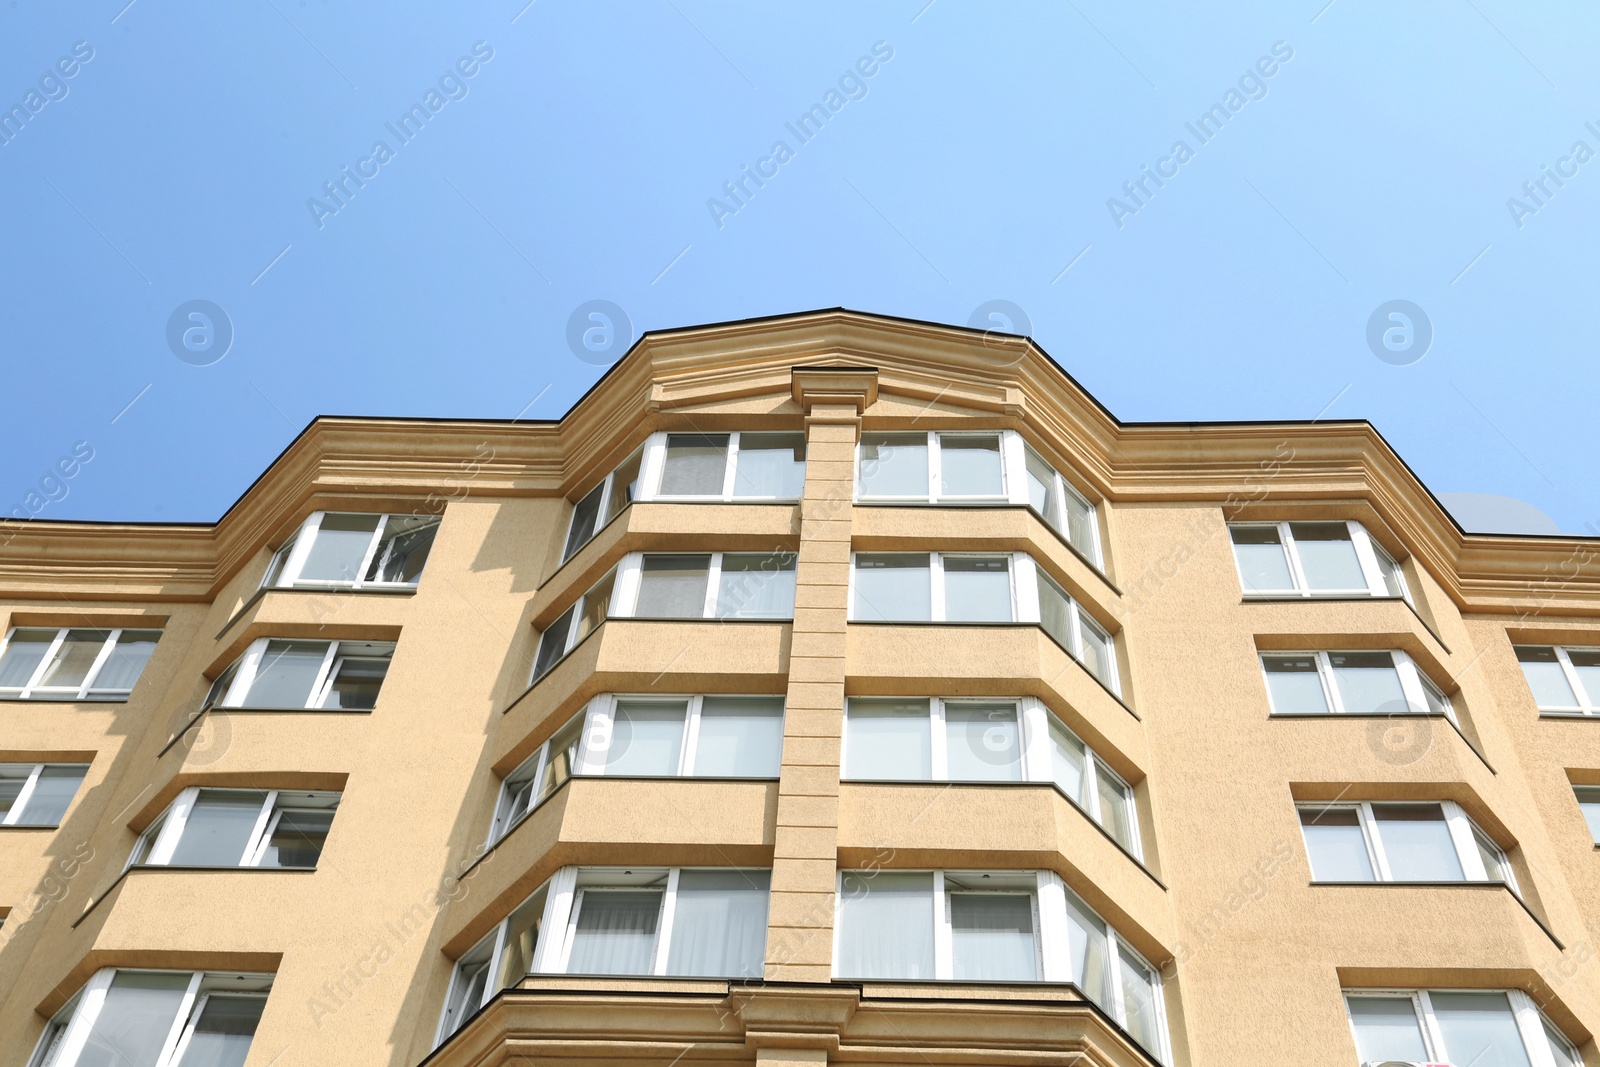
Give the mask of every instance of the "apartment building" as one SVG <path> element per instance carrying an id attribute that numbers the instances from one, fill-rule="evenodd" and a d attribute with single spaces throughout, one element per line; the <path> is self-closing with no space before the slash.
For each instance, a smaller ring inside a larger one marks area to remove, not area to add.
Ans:
<path id="1" fill-rule="evenodd" d="M 317 419 L 215 525 L 11 522 L 0 537 L 0 1067 L 487 1067 L 491 1065 L 1261 1067 L 1423 1063 L 1478 1067 L 1596 1067 L 1600 1001 L 1600 568 L 1588 539 L 1464 535 L 1372 427 L 1364 423 L 1123 424 L 1028 340 L 837 310 L 649 334 L 559 421 L 543 422 Z"/>

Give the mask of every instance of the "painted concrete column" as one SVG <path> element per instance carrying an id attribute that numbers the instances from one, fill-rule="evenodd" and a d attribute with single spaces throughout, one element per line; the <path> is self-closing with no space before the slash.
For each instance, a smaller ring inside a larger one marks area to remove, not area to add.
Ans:
<path id="1" fill-rule="evenodd" d="M 827 982 L 831 976 L 841 745 L 844 699 L 854 457 L 862 412 L 876 397 L 876 370 L 798 367 L 793 373 L 793 395 L 807 413 L 807 463 L 796 579 L 795 615 L 790 656 L 765 973 L 769 980 Z"/>

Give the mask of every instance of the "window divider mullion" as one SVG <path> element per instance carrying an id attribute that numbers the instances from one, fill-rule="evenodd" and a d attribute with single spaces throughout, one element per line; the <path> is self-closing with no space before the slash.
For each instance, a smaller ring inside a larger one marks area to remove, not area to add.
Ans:
<path id="1" fill-rule="evenodd" d="M 1393 878 L 1370 802 L 1360 802 L 1357 806 L 1358 817 L 1377 881 L 1392 882 Z"/>
<path id="2" fill-rule="evenodd" d="M 636 614 L 636 607 L 642 581 L 642 567 L 643 553 L 629 552 L 617 563 L 616 576 L 606 616 L 631 617 Z M 592 594 L 586 592 L 570 627 L 568 651 L 575 642 L 579 619 L 588 609 L 587 599 Z"/>
<path id="3" fill-rule="evenodd" d="M 1346 520 L 1346 528 L 1348 532 L 1367 586 L 1368 594 L 1374 597 L 1386 597 L 1388 593 L 1369 534 L 1361 523 L 1351 520 Z"/>
<path id="4" fill-rule="evenodd" d="M 254 867 L 258 865 L 263 844 L 275 821 L 274 817 L 277 806 L 278 790 L 268 790 L 242 855 L 237 866 Z"/>
<path id="5" fill-rule="evenodd" d="M 1594 701 L 1587 693 L 1565 647 L 1557 645 L 1553 647 L 1560 666 L 1574 695 L 1577 705 L 1583 712 L 1591 714 L 1595 711 Z"/>
<path id="6" fill-rule="evenodd" d="M 1128 1019 L 1125 994 L 1121 977 L 1120 938 L 1110 923 L 1105 923 L 1107 946 L 1107 978 L 1114 1007 L 1113 1016 L 1120 1025 L 1126 1026 Z"/>
<path id="7" fill-rule="evenodd" d="M 1050 738 L 1049 714 L 1042 701 L 1034 697 L 1023 697 L 1020 702 L 1020 737 L 1023 748 L 1023 765 L 1026 781 L 1050 783 L 1054 779 Z"/>
<path id="8" fill-rule="evenodd" d="M 933 622 L 946 622 L 944 558 L 943 553 L 933 552 L 928 554 L 930 578 L 930 615 Z"/>
<path id="9" fill-rule="evenodd" d="M 664 474 L 665 449 L 667 436 L 665 432 L 657 432 L 649 435 L 642 448 L 637 500 L 643 502 L 652 501 L 660 497 L 660 483 Z"/>
<path id="10" fill-rule="evenodd" d="M 509 915 L 496 925 L 494 939 L 488 960 L 486 977 L 480 1003 L 475 1007 L 480 1007 L 488 1002 L 498 991 L 495 972 L 499 960 L 504 949 L 509 927 Z"/>
<path id="11" fill-rule="evenodd" d="M 935 975 L 935 980 L 951 980 L 953 976 L 953 937 L 949 903 L 944 869 L 935 869 L 933 873 L 933 899 Z"/>
<path id="12" fill-rule="evenodd" d="M 735 496 L 740 434 L 737 430 L 728 434 L 728 445 L 724 463 L 724 477 L 720 499 L 724 502 L 731 502 Z"/>
<path id="13" fill-rule="evenodd" d="M 945 701 L 941 698 L 929 698 L 930 764 L 931 779 L 935 781 L 949 781 L 948 737 L 945 710 Z"/>
<path id="14" fill-rule="evenodd" d="M 1525 1047 L 1532 1067 L 1558 1067 L 1544 1031 L 1543 1021 L 1535 1001 L 1522 989 L 1508 990 L 1508 999 L 1518 1031 Z"/>
<path id="15" fill-rule="evenodd" d="M 1426 714 L 1428 710 L 1426 696 L 1420 676 L 1420 670 L 1410 656 L 1398 649 L 1390 652 L 1392 661 L 1395 665 L 1403 694 L 1411 712 L 1417 714 Z"/>
<path id="16" fill-rule="evenodd" d="M 298 584 L 306 561 L 320 532 L 320 524 L 326 513 L 318 510 L 307 518 L 295 535 L 294 546 L 285 562 L 277 582 L 277 587 L 292 587 Z"/>
<path id="17" fill-rule="evenodd" d="M 940 487 L 942 475 L 942 459 L 939 442 L 939 434 L 935 431 L 928 431 L 927 438 L 928 473 L 927 502 L 934 503 L 940 499 Z"/>
<path id="18" fill-rule="evenodd" d="M 1314 653 L 1319 680 L 1323 688 L 1326 701 L 1333 714 L 1345 714 L 1345 708 L 1336 681 L 1329 653 L 1323 649 Z"/>
<path id="19" fill-rule="evenodd" d="M 270 639 L 264 637 L 252 642 L 241 659 L 240 666 L 222 701 L 223 707 L 238 707 L 243 700 L 247 698 L 250 690 L 253 686 Z"/>
<path id="20" fill-rule="evenodd" d="M 549 932 L 535 948 L 535 957 L 530 967 L 530 972 L 543 974 L 564 972 L 570 953 L 572 929 L 576 910 L 576 867 L 567 866 L 558 869 L 551 878 L 541 930 Z"/>
<path id="21" fill-rule="evenodd" d="M 1453 845 L 1458 854 L 1458 860 L 1465 880 L 1471 882 L 1489 882 L 1487 870 L 1478 851 L 1473 824 L 1461 807 L 1455 801 L 1442 801 L 1441 807 Z"/>
<path id="22" fill-rule="evenodd" d="M 1310 596 L 1310 590 L 1300 561 L 1298 549 L 1287 521 L 1276 523 L 1281 545 L 1291 572 L 1291 579 L 1295 586 L 1295 592 L 1301 596 Z"/>
<path id="23" fill-rule="evenodd" d="M 685 714 L 684 731 L 677 774 L 682 777 L 691 775 L 697 752 L 703 696 L 696 695 L 689 698 Z"/>
<path id="24" fill-rule="evenodd" d="M 87 697 L 105 663 L 110 656 L 114 647 L 119 642 L 123 628 L 113 628 L 103 642 L 84 678 L 77 695 L 77 699 L 81 700 Z"/>
<path id="25" fill-rule="evenodd" d="M 322 708 L 334 677 L 333 669 L 340 645 L 339 641 L 329 641 L 317 674 L 307 696 L 306 709 Z"/>
<path id="26" fill-rule="evenodd" d="M 176 1062 L 178 1048 L 195 1007 L 199 986 L 203 977 L 203 972 L 196 971 L 191 974 L 189 983 L 179 1003 L 177 1012 L 156 1061 L 156 1067 L 167 1067 Z"/>
<path id="27" fill-rule="evenodd" d="M 1422 1022 L 1429 1049 L 1430 1060 L 1441 1060 L 1449 1054 L 1443 1039 L 1442 1032 L 1432 1006 L 1431 999 L 1427 990 L 1418 990 L 1413 996 L 1413 1001 Z"/>
<path id="28" fill-rule="evenodd" d="M 182 790 L 169 807 L 160 831 L 152 844 L 144 862 L 150 865 L 168 865 L 185 829 L 188 816 L 198 798 L 199 787 L 190 786 Z"/>
<path id="29" fill-rule="evenodd" d="M 102 1010 L 116 972 L 114 968 L 102 968 L 94 973 L 85 985 L 71 1019 L 63 1033 L 53 1063 L 73 1064 L 78 1061 Z"/>
<path id="30" fill-rule="evenodd" d="M 605 757 L 609 752 L 615 720 L 615 711 L 618 701 L 617 696 L 608 694 L 592 699 L 584 712 L 584 722 L 580 730 L 579 754 L 572 771 L 573 775 L 604 775 Z M 537 797 L 542 789 L 548 765 L 548 750 L 554 735 L 540 746 L 539 766 L 532 796 Z"/>
<path id="31" fill-rule="evenodd" d="M 23 687 L 20 697 L 26 698 L 31 697 L 33 689 L 39 685 L 56 657 L 61 646 L 64 642 L 69 629 L 63 627 L 58 629 L 55 635 L 40 662 L 35 668 L 28 681 Z"/>
<path id="32" fill-rule="evenodd" d="M 651 973 L 656 976 L 666 976 L 675 920 L 676 900 L 681 869 L 673 866 L 668 872 L 667 887 L 663 890 L 658 927 L 658 933 L 653 953 Z"/>
<path id="33" fill-rule="evenodd" d="M 377 518 L 376 526 L 355 572 L 352 581 L 352 589 L 362 589 L 366 581 L 365 576 L 374 559 L 377 550 L 380 545 L 390 517 L 390 513 L 382 513 Z"/>
<path id="34" fill-rule="evenodd" d="M 1097 764 L 1098 760 L 1091 749 L 1085 744 L 1084 749 L 1084 777 L 1085 809 L 1096 823 L 1103 826 L 1104 822 L 1100 801 L 1098 783 L 1099 773 Z"/>
<path id="35" fill-rule="evenodd" d="M 701 609 L 701 619 L 713 619 L 717 617 L 717 613 L 723 556 L 723 552 L 712 552 L 709 558 L 707 570 L 707 583 Z"/>

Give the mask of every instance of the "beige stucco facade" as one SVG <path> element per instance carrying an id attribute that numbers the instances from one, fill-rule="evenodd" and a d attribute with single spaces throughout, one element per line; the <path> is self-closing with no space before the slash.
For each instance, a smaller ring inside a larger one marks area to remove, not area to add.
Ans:
<path id="1" fill-rule="evenodd" d="M 1600 721 L 1540 715 L 1512 645 L 1600 645 L 1600 548 L 1585 539 L 1464 535 L 1368 424 L 1122 425 L 1028 341 L 841 311 L 650 334 L 561 420 L 549 423 L 317 419 L 216 525 L 0 524 L 0 632 L 16 627 L 159 627 L 158 647 L 126 702 L 0 700 L 0 764 L 89 763 L 89 771 L 59 827 L 0 829 L 0 1065 L 26 1064 L 49 1018 L 102 967 L 273 973 L 248 1064 L 396 1067 L 532 1063 L 1149 1065 L 1152 1057 L 1071 985 L 835 981 L 835 890 L 840 869 L 1051 871 L 1159 971 L 1171 1063 L 1183 1067 L 1356 1066 L 1343 989 L 1512 989 L 1526 991 L 1590 1064 L 1600 1064 L 1600 860 L 1572 788 L 1600 782 Z M 764 981 L 533 975 L 495 999 L 436 1051 L 434 1038 L 455 961 L 557 870 L 571 865 L 771 868 Z M 844 701 L 870 695 L 1037 697 L 1134 789 L 1142 857 L 1130 854 L 1049 783 L 965 784 L 841 780 Z M 775 780 L 574 778 L 490 849 L 483 848 L 501 781 L 598 694 L 766 694 L 785 698 L 781 772 Z M 1035 624 L 851 623 L 851 552 L 1023 552 L 1115 638 L 1118 684 L 1108 689 Z M 854 501 L 856 443 L 863 431 L 1015 430 L 1094 505 L 1104 565 L 1096 567 L 1025 506 L 868 505 Z M 794 621 L 610 619 L 530 687 L 538 635 L 630 552 L 795 552 Z M 1521 897 L 1501 884 L 1314 884 L 1296 801 L 1453 800 L 1509 856 Z M 572 505 L 653 432 L 804 431 L 807 479 L 799 503 L 633 503 L 563 563 Z M 343 792 L 317 870 L 122 868 L 138 836 L 189 786 Z M 1402 566 L 1412 599 L 1244 598 L 1226 524 L 1233 521 L 1355 520 Z M 172 744 L 215 678 L 260 637 L 396 642 L 376 707 L 360 712 L 211 710 Z M 259 589 L 271 554 L 315 511 L 440 514 L 438 535 L 414 592 Z M 1402 649 L 1452 700 L 1458 719 L 1271 716 L 1259 652 L 1307 649 Z"/>

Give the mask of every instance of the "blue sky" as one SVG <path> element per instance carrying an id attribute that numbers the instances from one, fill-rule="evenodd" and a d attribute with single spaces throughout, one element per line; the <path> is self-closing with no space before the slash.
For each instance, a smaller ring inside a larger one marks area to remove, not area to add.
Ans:
<path id="1" fill-rule="evenodd" d="M 18 107 L 0 140 L 0 382 L 0 511 L 48 518 L 213 521 L 313 416 L 323 414 L 552 418 L 602 374 L 607 357 L 570 348 L 568 321 L 588 301 L 610 301 L 640 331 L 838 305 L 959 325 L 995 299 L 1020 307 L 1036 340 L 1124 420 L 1369 418 L 1434 491 L 1497 494 L 1527 502 L 1573 533 L 1600 522 L 1592 419 L 1600 376 L 1592 241 L 1600 215 L 1600 162 L 1573 148 L 1600 152 L 1599 14 L 1591 6 L 1460 0 L 1128 5 L 1101 0 L 999 5 L 948 0 L 775 6 L 668 0 L 597 4 L 516 0 L 372 11 L 320 0 L 263 0 L 236 5 L 114 0 L 51 6 L 14 0 L 0 8 L 0 117 Z M 1381 360 L 1367 340 L 1373 311 L 1395 299 L 1420 307 L 1433 336 L 1420 360 L 1416 343 Z M 233 337 L 213 363 L 224 327 L 185 317 L 196 299 L 222 309 Z M 837 108 L 805 141 L 788 128 L 816 103 Z M 722 191 L 748 168 L 771 175 L 739 204 Z M 59 484 L 45 477 L 83 441 L 94 455 Z M 397 126 L 414 104 L 428 117 L 418 133 Z M 364 172 L 336 202 L 323 187 Z"/>

